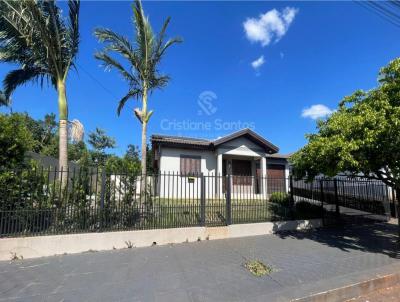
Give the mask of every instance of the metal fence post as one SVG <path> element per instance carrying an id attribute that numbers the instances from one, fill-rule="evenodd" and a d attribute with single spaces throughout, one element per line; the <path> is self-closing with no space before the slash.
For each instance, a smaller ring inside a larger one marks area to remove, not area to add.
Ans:
<path id="1" fill-rule="evenodd" d="M 106 175 L 105 168 L 102 169 L 102 170 L 100 194 L 100 229 L 104 228 L 103 227 L 104 213 L 103 209 L 104 209 L 105 194 L 106 188 Z"/>
<path id="2" fill-rule="evenodd" d="M 334 194 L 335 200 L 335 208 L 336 218 L 338 219 L 340 216 L 340 212 L 339 201 L 338 192 L 337 179 L 334 179 L 334 192 L 335 196 Z"/>
<path id="3" fill-rule="evenodd" d="M 293 184 L 293 177 L 294 176 L 290 175 L 290 199 L 291 205 L 293 208 L 294 204 L 294 199 Z"/>
<path id="4" fill-rule="evenodd" d="M 201 186 L 200 199 L 201 197 L 200 204 L 200 224 L 201 226 L 205 226 L 206 214 L 205 205 L 206 207 L 206 196 L 205 192 L 206 190 L 205 177 L 203 173 L 201 173 Z"/>
<path id="5" fill-rule="evenodd" d="M 232 224 L 231 201 L 231 176 L 229 173 L 226 177 L 226 224 L 228 225 Z"/>
<path id="6" fill-rule="evenodd" d="M 394 210 L 393 212 L 393 216 L 394 218 L 398 218 L 399 219 L 400 217 L 399 216 L 397 204 L 397 196 L 394 188 L 392 187 L 390 187 L 391 191 L 391 199 L 393 206 Z"/>
<path id="7" fill-rule="evenodd" d="M 320 180 L 320 193 L 321 209 L 321 216 L 323 226 L 325 224 L 324 217 L 324 195 L 323 184 L 323 180 Z"/>

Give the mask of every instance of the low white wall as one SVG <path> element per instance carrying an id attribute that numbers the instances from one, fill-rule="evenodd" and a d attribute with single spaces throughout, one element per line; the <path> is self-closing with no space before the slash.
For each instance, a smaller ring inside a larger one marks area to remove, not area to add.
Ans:
<path id="1" fill-rule="evenodd" d="M 200 240 L 208 240 L 233 238 L 271 234 L 278 231 L 289 230 L 301 230 L 320 227 L 323 222 L 319 219 L 312 220 L 304 220 L 281 222 L 273 222 L 246 224 L 241 224 L 218 227 L 198 227 L 167 229 L 147 230 L 115 232 L 93 233 L 61 235 L 33 237 L 11 238 L 6 238 L 0 239 L 0 260 L 10 260 L 14 255 L 18 257 L 26 259 L 70 253 L 78 253 L 88 251 L 93 251 L 108 250 L 126 248 L 128 243 L 136 247 L 144 247 L 153 245 L 153 241 L 158 245 L 162 245 L 174 243 L 192 242 Z"/>

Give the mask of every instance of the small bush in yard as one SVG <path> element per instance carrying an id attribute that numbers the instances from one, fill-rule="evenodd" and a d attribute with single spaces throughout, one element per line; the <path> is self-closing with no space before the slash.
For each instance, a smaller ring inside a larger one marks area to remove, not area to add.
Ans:
<path id="1" fill-rule="evenodd" d="M 290 203 L 290 195 L 284 192 L 275 192 L 271 194 L 269 201 L 273 203 L 282 204 L 280 205 L 288 206 Z"/>
<path id="2" fill-rule="evenodd" d="M 273 272 L 273 268 L 270 266 L 266 265 L 260 261 L 256 260 L 250 260 L 246 262 L 245 261 L 244 267 L 254 275 L 258 277 L 260 277 L 266 275 L 267 275 Z"/>

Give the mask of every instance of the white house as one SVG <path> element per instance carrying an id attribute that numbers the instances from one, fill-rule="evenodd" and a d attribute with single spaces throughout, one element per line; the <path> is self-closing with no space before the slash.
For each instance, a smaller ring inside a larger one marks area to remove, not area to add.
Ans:
<path id="1" fill-rule="evenodd" d="M 227 189 L 226 184 L 227 175 L 231 175 L 231 193 L 235 196 L 243 196 L 248 195 L 264 197 L 275 191 L 288 192 L 288 180 L 289 173 L 288 156 L 278 154 L 279 148 L 250 129 L 244 129 L 229 135 L 213 140 L 161 135 L 153 135 L 151 139 L 154 155 L 154 167 L 160 174 L 158 182 L 158 191 L 161 196 L 168 196 L 176 198 L 183 198 L 188 196 L 199 197 L 202 185 L 200 180 L 202 175 L 204 184 L 203 189 L 206 193 L 208 199 L 213 196 L 222 196 Z"/>

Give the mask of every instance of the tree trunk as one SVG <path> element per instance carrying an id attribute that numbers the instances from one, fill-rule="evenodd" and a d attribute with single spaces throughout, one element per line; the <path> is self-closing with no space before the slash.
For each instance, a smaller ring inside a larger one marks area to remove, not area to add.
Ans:
<path id="1" fill-rule="evenodd" d="M 144 177 L 147 175 L 147 133 L 147 122 L 143 122 L 142 127 L 142 137 L 141 146 L 142 150 L 141 167 L 141 172 Z"/>
<path id="2" fill-rule="evenodd" d="M 141 194 L 145 194 L 146 192 L 146 187 L 147 169 L 147 165 L 146 167 L 147 161 L 147 114 L 147 92 L 146 85 L 143 91 L 142 108 L 141 114 L 142 112 L 142 128 L 141 147 L 141 151 L 142 155 L 141 160 Z"/>
<path id="3" fill-rule="evenodd" d="M 59 169 L 64 171 L 68 171 L 68 154 L 67 150 L 68 144 L 68 110 L 66 96 L 65 83 L 60 80 L 57 84 L 58 97 L 59 113 Z M 67 179 L 67 173 L 60 173 L 60 180 L 64 189 Z"/>

